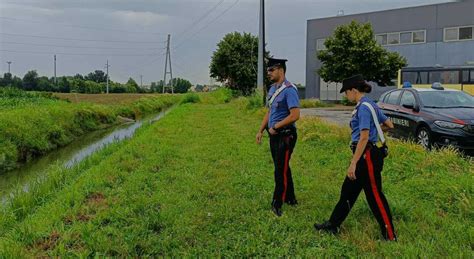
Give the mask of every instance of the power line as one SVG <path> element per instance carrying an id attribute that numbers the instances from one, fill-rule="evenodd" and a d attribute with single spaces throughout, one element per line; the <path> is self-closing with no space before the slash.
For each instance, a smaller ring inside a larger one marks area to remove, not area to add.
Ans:
<path id="1" fill-rule="evenodd" d="M 212 24 L 220 18 L 231 9 L 236 5 L 238 4 L 240 0 L 236 0 L 233 4 L 222 12 L 222 13 L 205 25 L 200 29 L 198 30 L 193 34 L 189 37 L 184 40 L 177 45 L 173 50 L 175 50 L 182 46 L 182 45 L 186 43 L 195 36 L 210 25 Z"/>
<path id="2" fill-rule="evenodd" d="M 45 54 L 52 55 L 50 54 L 68 55 L 87 56 L 146 56 L 157 55 L 156 53 L 140 54 L 126 54 L 114 53 L 110 54 L 104 53 L 68 53 L 50 52 L 30 51 L 24 51 L 10 50 L 0 49 L 0 52 L 5 52 L 22 53 L 41 54 Z"/>
<path id="3" fill-rule="evenodd" d="M 161 59 L 165 54 L 165 52 L 161 52 L 163 53 L 158 54 L 158 56 L 147 62 L 144 62 L 140 64 L 136 64 L 132 66 L 134 67 L 130 66 L 122 67 L 121 71 L 126 72 L 130 71 L 135 72 L 137 72 Z"/>
<path id="4" fill-rule="evenodd" d="M 165 47 L 161 48 L 135 48 L 115 47 L 93 47 L 81 46 L 61 45 L 50 44 L 30 43 L 17 42 L 5 41 L 0 42 L 0 43 L 11 44 L 25 45 L 38 46 L 43 46 L 58 47 L 69 48 L 88 49 L 105 49 L 124 50 L 128 50 L 126 49 L 133 50 L 158 50 L 165 49 Z"/>
<path id="5" fill-rule="evenodd" d="M 13 36 L 30 37 L 39 38 L 52 39 L 67 40 L 82 41 L 101 42 L 107 42 L 126 43 L 144 43 L 153 44 L 162 43 L 166 41 L 161 41 L 157 42 L 155 41 L 151 42 L 145 41 L 126 41 L 106 40 L 98 40 L 88 39 L 68 38 L 54 37 L 44 36 L 34 35 L 22 34 L 8 33 L 0 32 L 0 34 Z"/>
<path id="6" fill-rule="evenodd" d="M 143 34 L 162 35 L 166 35 L 166 33 L 143 32 L 131 31 L 118 29 L 108 28 L 104 28 L 88 26 L 77 25 L 58 23 L 53 22 L 39 21 L 22 19 L 7 17 L 0 16 L 0 19 L 16 21 L 32 23 L 51 24 L 57 24 L 61 26 L 68 27 L 78 28 L 90 30 L 108 31 L 112 31 L 130 33 Z"/>
<path id="7" fill-rule="evenodd" d="M 191 25 L 183 31 L 176 36 L 178 38 L 180 37 L 187 32 L 192 28 L 199 24 L 202 20 L 203 20 L 210 14 L 225 1 L 223 0 L 221 0 L 209 10 L 202 16 L 195 21 L 191 23 Z"/>

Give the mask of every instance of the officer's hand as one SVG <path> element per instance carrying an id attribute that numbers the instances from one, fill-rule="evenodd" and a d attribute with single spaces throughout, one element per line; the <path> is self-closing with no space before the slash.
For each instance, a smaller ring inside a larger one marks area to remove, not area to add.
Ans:
<path id="1" fill-rule="evenodd" d="M 271 135 L 276 135 L 277 134 L 277 130 L 276 132 L 272 127 L 271 129 L 270 127 L 269 132 Z"/>
<path id="2" fill-rule="evenodd" d="M 256 143 L 260 145 L 261 144 L 262 136 L 263 136 L 262 132 L 259 131 L 256 136 Z"/>
<path id="3" fill-rule="evenodd" d="M 355 172 L 356 168 L 356 164 L 355 163 L 351 163 L 347 171 L 347 175 L 350 180 L 356 180 Z"/>

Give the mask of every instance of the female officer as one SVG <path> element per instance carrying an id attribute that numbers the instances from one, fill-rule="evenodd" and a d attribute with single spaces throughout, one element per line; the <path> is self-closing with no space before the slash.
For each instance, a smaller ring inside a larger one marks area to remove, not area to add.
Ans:
<path id="1" fill-rule="evenodd" d="M 393 128 L 393 124 L 381 111 L 377 105 L 363 94 L 371 92 L 371 86 L 365 81 L 361 75 L 355 75 L 343 81 L 343 86 L 339 93 L 344 92 L 349 100 L 358 103 L 354 111 L 350 124 L 352 131 L 351 137 L 352 141 L 351 147 L 353 154 L 349 168 L 347 170 L 347 176 L 342 186 L 340 199 L 333 211 L 329 220 L 321 224 L 315 224 L 314 227 L 318 230 L 323 230 L 335 234 L 338 232 L 340 226 L 349 213 L 362 189 L 364 190 L 369 205 L 380 226 L 383 237 L 387 240 L 396 240 L 390 209 L 387 201 L 382 191 L 381 173 L 383 166 L 383 155 L 379 148 L 375 145 L 378 139 L 377 131 L 372 114 L 371 109 L 366 105 L 368 104 L 374 108 L 378 120 L 382 125 L 383 130 L 387 130 Z"/>

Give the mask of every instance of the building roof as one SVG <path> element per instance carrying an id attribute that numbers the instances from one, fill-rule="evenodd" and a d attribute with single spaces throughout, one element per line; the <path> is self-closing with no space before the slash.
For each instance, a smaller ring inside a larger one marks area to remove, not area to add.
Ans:
<path id="1" fill-rule="evenodd" d="M 416 6 L 405 7 L 392 9 L 383 10 L 367 12 L 363 13 L 358 13 L 346 15 L 336 16 L 322 17 L 320 18 L 308 19 L 308 21 L 331 19 L 343 17 L 348 17 L 362 15 L 376 13 L 390 12 L 392 11 L 409 9 L 416 8 L 420 8 L 432 6 L 436 6 L 447 5 L 456 4 L 462 2 L 467 2 L 474 1 L 474 0 L 450 0 L 445 3 L 429 4 L 422 5 Z"/>

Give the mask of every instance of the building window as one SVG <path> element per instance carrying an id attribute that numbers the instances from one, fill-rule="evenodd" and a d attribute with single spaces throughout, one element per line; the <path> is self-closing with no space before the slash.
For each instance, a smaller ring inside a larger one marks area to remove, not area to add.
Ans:
<path id="1" fill-rule="evenodd" d="M 466 40 L 473 39 L 473 27 L 464 27 L 459 29 L 459 40 Z"/>
<path id="2" fill-rule="evenodd" d="M 444 41 L 448 42 L 451 41 L 457 41 L 472 40 L 474 39 L 473 34 L 474 26 L 466 26 L 462 27 L 444 28 Z"/>
<path id="3" fill-rule="evenodd" d="M 383 46 L 388 45 L 410 44 L 414 44 L 425 43 L 426 41 L 426 33 L 423 29 L 419 31 L 411 31 L 391 33 L 378 34 L 375 36 L 376 38 L 377 43 Z"/>
<path id="4" fill-rule="evenodd" d="M 407 44 L 412 43 L 412 32 L 406 32 L 404 33 L 400 33 L 400 43 L 403 44 Z"/>
<path id="5" fill-rule="evenodd" d="M 400 34 L 398 33 L 390 33 L 392 34 L 388 34 L 388 45 L 395 45 L 400 43 Z"/>
<path id="6" fill-rule="evenodd" d="M 440 82 L 441 78 L 441 72 L 437 71 L 431 71 L 429 74 L 429 82 L 427 83 L 431 84 L 436 82 Z"/>
<path id="7" fill-rule="evenodd" d="M 469 78 L 469 70 L 463 70 L 462 73 L 462 83 L 468 83 L 470 81 Z"/>
<path id="8" fill-rule="evenodd" d="M 381 35 L 376 35 L 376 40 L 378 44 L 383 45 L 387 45 L 387 34 L 383 34 Z"/>
<path id="9" fill-rule="evenodd" d="M 402 75 L 402 82 L 408 81 L 409 82 L 413 84 L 428 84 L 428 72 L 420 71 L 416 71 L 412 72 L 403 72 Z"/>
<path id="10" fill-rule="evenodd" d="M 326 50 L 326 48 L 324 44 L 326 39 L 317 39 L 316 42 L 316 50 Z"/>
<path id="11" fill-rule="evenodd" d="M 402 76 L 403 80 L 403 82 L 409 82 L 413 84 L 416 84 L 417 82 L 418 72 L 403 72 Z"/>
<path id="12" fill-rule="evenodd" d="M 445 71 L 441 72 L 441 83 L 444 84 L 459 84 L 459 71 Z"/>
<path id="13" fill-rule="evenodd" d="M 425 41 L 425 31 L 415 31 L 417 32 L 413 32 L 413 43 L 424 43 Z"/>

